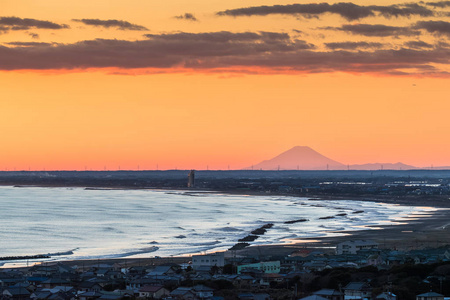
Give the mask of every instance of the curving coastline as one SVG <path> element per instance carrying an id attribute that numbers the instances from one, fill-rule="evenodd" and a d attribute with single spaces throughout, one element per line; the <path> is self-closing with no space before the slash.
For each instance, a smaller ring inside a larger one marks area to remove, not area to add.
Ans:
<path id="1" fill-rule="evenodd" d="M 267 245 L 259 243 L 256 247 L 251 245 L 257 238 L 249 238 L 254 240 L 243 241 L 234 251 L 245 253 L 251 253 L 255 248 L 262 249 L 267 253 L 282 254 L 288 254 L 298 248 L 332 246 L 338 242 L 347 239 L 374 239 L 379 241 L 381 245 L 388 247 L 406 247 L 436 245 L 441 245 L 449 240 L 448 227 L 450 217 L 448 210 L 440 209 L 427 216 L 421 215 L 417 216 L 417 220 L 406 221 L 400 225 L 377 225 L 382 229 L 378 230 L 344 231 L 335 230 L 336 233 L 342 233 L 342 236 L 331 237 L 327 236 L 323 237 L 297 237 L 290 239 L 289 244 L 278 245 Z M 434 202 L 426 197 L 415 197 L 415 201 L 409 203 L 409 205 L 418 206 L 433 206 Z M 262 236 L 269 228 L 262 227 L 251 230 L 249 236 Z M 392 204 L 399 204 L 396 198 L 389 201 L 372 198 L 371 199 L 363 198 L 354 200 L 376 202 L 386 202 Z M 291 224 L 306 222 L 308 219 L 289 219 L 282 223 Z M 349 214 L 340 213 L 323 217 L 325 220 L 329 217 L 341 216 L 346 218 Z M 73 254 L 68 252 L 56 252 L 51 256 L 61 256 Z M 102 259 L 118 259 L 120 260 L 128 258 L 120 258 L 124 254 L 120 254 L 119 257 L 109 256 Z M 318 207 L 324 207 L 319 203 L 330 199 L 315 199 Z M 354 210 L 350 214 L 363 214 L 365 210 Z M 439 202 L 435 207 L 442 207 L 443 202 Z M 29 259 L 34 256 L 23 256 L 23 259 Z M 262 195 L 267 196 L 267 194 L 251 194 L 254 196 Z M 139 254 L 139 252 L 128 252 L 132 255 L 134 253 Z M 250 193 L 240 193 L 247 196 Z M 287 196 L 280 193 L 279 196 Z M 200 193 L 205 193 L 205 191 L 200 191 Z M 238 231 L 234 233 L 240 235 Z M 240 240 L 237 235 L 236 240 Z M 190 191 L 191 194 L 196 192 Z M 299 203 L 296 205 L 303 205 Z"/>

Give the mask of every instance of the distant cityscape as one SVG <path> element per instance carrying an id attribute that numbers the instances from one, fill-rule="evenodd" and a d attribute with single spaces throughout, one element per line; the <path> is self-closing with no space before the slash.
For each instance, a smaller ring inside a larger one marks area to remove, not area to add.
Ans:
<path id="1" fill-rule="evenodd" d="M 73 186 L 91 188 L 122 188 L 145 189 L 149 188 L 166 189 L 185 189 L 192 188 L 209 191 L 219 191 L 243 193 L 295 195 L 309 197 L 319 196 L 348 197 L 378 197 L 397 200 L 426 196 L 438 200 L 447 201 L 450 194 L 450 171 L 444 170 L 420 170 L 399 170 L 355 171 L 334 170 L 326 171 L 298 171 L 294 170 L 266 171 L 255 170 L 227 171 L 201 171 L 189 170 L 153 171 L 38 171 L 34 172 L 22 171 L 0 172 L 0 184 L 18 186 Z"/>

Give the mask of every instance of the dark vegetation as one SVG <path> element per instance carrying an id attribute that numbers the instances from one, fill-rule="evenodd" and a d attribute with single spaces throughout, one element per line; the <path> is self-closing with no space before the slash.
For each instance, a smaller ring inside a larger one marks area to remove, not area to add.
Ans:
<path id="1" fill-rule="evenodd" d="M 337 290 L 341 289 L 350 282 L 368 282 L 373 289 L 374 296 L 388 290 L 397 295 L 398 299 L 413 300 L 419 294 L 427 292 L 431 290 L 446 295 L 450 295 L 450 262 L 442 262 L 444 263 L 426 264 L 406 264 L 395 266 L 387 270 L 379 270 L 375 267 L 371 266 L 357 269 L 349 268 L 335 268 L 309 274 L 303 279 L 299 278 L 297 283 L 301 286 L 301 293 L 306 295 L 323 288 L 328 288 Z"/>

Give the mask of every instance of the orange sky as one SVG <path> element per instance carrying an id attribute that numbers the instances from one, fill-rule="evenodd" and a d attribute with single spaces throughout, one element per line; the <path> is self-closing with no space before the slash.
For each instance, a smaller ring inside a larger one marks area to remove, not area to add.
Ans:
<path id="1" fill-rule="evenodd" d="M 2 131 L 0 170 L 28 170 L 141 169 L 207 169 L 243 168 L 272 157 L 296 145 L 304 145 L 344 164 L 401 162 L 421 167 L 450 165 L 449 75 L 450 41 L 450 7 L 438 1 L 413 5 L 398 1 L 355 2 L 351 12 L 331 1 L 327 7 L 318 7 L 315 1 L 297 1 L 298 7 L 287 1 L 215 1 L 101 1 L 22 1 L 0 0 L 0 124 Z M 311 8 L 326 10 L 315 14 L 307 10 Z M 280 4 L 284 14 L 273 13 Z"/>

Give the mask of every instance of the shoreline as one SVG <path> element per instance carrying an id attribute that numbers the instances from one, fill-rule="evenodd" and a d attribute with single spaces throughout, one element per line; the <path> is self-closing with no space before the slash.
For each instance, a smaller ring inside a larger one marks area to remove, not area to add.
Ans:
<path id="1" fill-rule="evenodd" d="M 125 191 L 130 190 L 174 191 L 182 191 L 188 194 L 202 193 L 205 194 L 223 194 L 249 196 L 274 196 L 287 197 L 306 198 L 310 200 L 322 201 L 327 200 L 349 200 L 375 202 L 408 206 L 434 207 L 437 208 L 450 208 L 450 197 L 447 195 L 406 195 L 402 196 L 384 195 L 370 195 L 362 194 L 357 196 L 353 195 L 338 194 L 334 195 L 313 193 L 303 194 L 276 192 L 264 192 L 245 190 L 228 190 L 216 189 L 198 188 L 176 187 L 131 187 L 125 186 L 121 187 L 99 186 L 71 185 L 48 184 L 42 185 L 18 185 L 4 184 L 0 183 L 0 187 L 27 188 L 80 188 L 86 190 L 121 190 Z"/>
<path id="2" fill-rule="evenodd" d="M 389 249 L 401 251 L 406 251 L 415 249 L 436 248 L 450 244 L 450 210 L 437 210 L 429 217 L 417 219 L 412 222 L 399 225 L 381 225 L 382 229 L 369 229 L 357 231 L 346 231 L 344 236 L 302 238 L 296 242 L 284 244 L 262 245 L 253 245 L 241 250 L 231 251 L 224 251 L 226 256 L 253 256 L 262 259 L 267 259 L 287 256 L 299 250 L 307 249 L 313 251 L 321 251 L 329 254 L 334 252 L 335 247 L 338 243 L 349 240 L 356 240 L 363 239 L 377 241 L 380 249 Z M 58 260 L 47 262 L 43 262 L 40 264 L 50 264 L 62 263 L 81 268 L 86 268 L 100 264 L 118 265 L 124 267 L 148 265 L 158 265 L 170 263 L 182 264 L 190 262 L 193 254 L 185 255 L 165 257 L 133 258 L 112 258 L 77 260 Z M 222 251 L 211 251 L 207 253 L 224 252 Z"/>
<path id="3" fill-rule="evenodd" d="M 278 193 L 250 193 L 246 191 L 236 192 L 200 189 L 194 190 L 189 189 L 161 188 L 145 188 L 146 190 L 165 191 L 182 191 L 188 193 L 205 193 L 218 194 L 291 197 L 306 198 L 314 201 L 339 200 L 348 200 L 378 202 L 405 206 L 424 207 L 433 207 L 437 209 L 428 216 L 421 214 L 416 216 L 410 216 L 410 220 L 399 221 L 401 224 L 390 224 L 375 226 L 381 229 L 368 229 L 352 231 L 334 231 L 342 236 L 331 236 L 303 238 L 295 238 L 284 244 L 252 245 L 241 250 L 232 251 L 234 255 L 273 256 L 286 256 L 297 250 L 308 248 L 315 249 L 323 249 L 330 251 L 337 243 L 348 240 L 369 239 L 378 242 L 381 248 L 388 248 L 402 250 L 409 250 L 414 248 L 435 247 L 450 244 L 450 208 L 447 203 L 430 201 L 425 197 L 416 197 L 412 203 L 395 199 L 388 199 L 377 197 L 348 197 L 338 196 L 334 197 L 319 195 L 310 198 L 302 195 L 294 195 Z M 36 262 L 34 264 L 49 264 L 61 262 L 63 263 L 93 265 L 99 262 L 105 263 L 109 262 L 133 265 L 148 262 L 152 264 L 159 264 L 172 261 L 188 262 L 193 254 L 157 258 L 132 258 L 128 257 L 73 260 L 69 259 L 55 259 L 50 261 Z M 40 186 L 34 185 L 25 187 L 52 188 L 88 188 L 84 186 Z M 89 188 L 90 189 L 133 190 L 142 190 L 142 188 L 110 188 Z M 0 268 L 19 268 L 24 266 L 3 266 L 10 263 L 7 261 L 0 261 Z M 212 250 L 207 253 L 221 252 Z M 2 186 L 16 187 L 10 185 Z"/>

